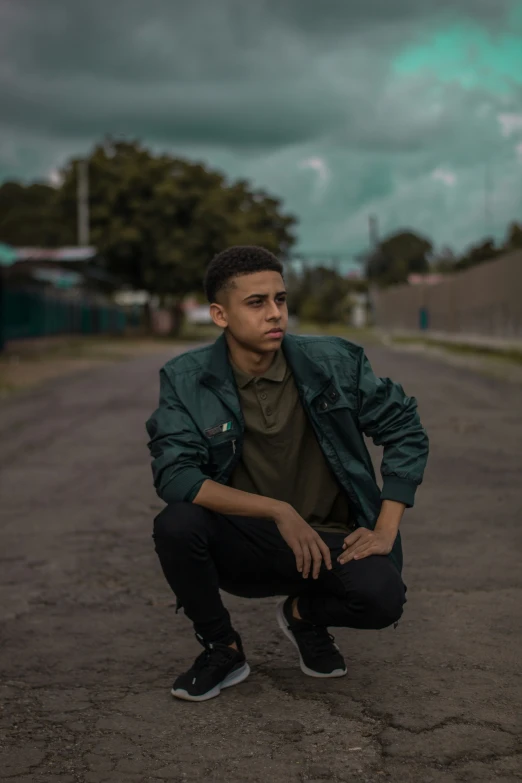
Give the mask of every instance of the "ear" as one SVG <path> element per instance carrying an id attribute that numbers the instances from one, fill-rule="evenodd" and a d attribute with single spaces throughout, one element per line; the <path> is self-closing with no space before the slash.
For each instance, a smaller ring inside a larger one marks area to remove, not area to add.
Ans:
<path id="1" fill-rule="evenodd" d="M 210 307 L 210 314 L 215 325 L 223 329 L 227 328 L 228 322 L 224 308 L 220 305 L 216 303 L 212 303 Z"/>

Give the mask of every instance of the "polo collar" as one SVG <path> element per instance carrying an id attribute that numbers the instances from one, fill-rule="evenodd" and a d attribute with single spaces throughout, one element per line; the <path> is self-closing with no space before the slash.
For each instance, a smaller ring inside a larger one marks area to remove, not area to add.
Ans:
<path id="1" fill-rule="evenodd" d="M 229 357 L 238 388 L 243 389 L 247 387 L 250 383 L 260 380 L 265 380 L 280 383 L 284 380 L 287 369 L 287 363 L 284 354 L 280 348 L 275 355 L 272 364 L 263 375 L 255 375 L 246 373 L 236 366 Z"/>

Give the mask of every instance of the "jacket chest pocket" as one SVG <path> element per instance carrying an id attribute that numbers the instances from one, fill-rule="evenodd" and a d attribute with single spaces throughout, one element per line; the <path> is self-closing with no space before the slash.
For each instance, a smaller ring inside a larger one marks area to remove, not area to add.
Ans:
<path id="1" fill-rule="evenodd" d="M 340 392 L 334 385 L 331 385 L 316 399 L 314 405 L 316 413 L 319 415 L 341 412 L 354 413 L 357 407 L 357 396 L 352 392 L 344 389 Z"/>
<path id="2" fill-rule="evenodd" d="M 214 443 L 210 442 L 209 444 L 210 466 L 214 472 L 222 472 L 227 468 L 231 460 L 235 457 L 237 448 L 237 441 L 235 437 L 231 437 Z"/>
<path id="3" fill-rule="evenodd" d="M 329 433 L 334 446 L 342 453 L 351 450 L 356 443 L 359 448 L 361 437 L 357 422 L 357 395 L 343 388 L 341 393 L 335 386 L 331 386 L 315 400 L 314 406 L 317 422 L 320 429 Z"/>

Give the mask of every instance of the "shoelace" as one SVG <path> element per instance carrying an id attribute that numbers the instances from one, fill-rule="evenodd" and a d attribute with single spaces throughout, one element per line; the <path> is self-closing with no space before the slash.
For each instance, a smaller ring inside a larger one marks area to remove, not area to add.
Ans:
<path id="1" fill-rule="evenodd" d="M 230 652 L 234 651 L 226 645 L 207 643 L 204 650 L 197 658 L 190 670 L 193 675 L 193 682 L 195 682 L 197 675 L 204 669 L 210 671 L 218 668 L 230 660 Z"/>
<path id="2" fill-rule="evenodd" d="M 297 630 L 293 630 L 294 634 L 305 647 L 312 657 L 318 657 L 331 653 L 333 647 L 335 651 L 334 638 L 326 629 L 321 627 L 312 625 L 310 628 L 304 628 Z"/>

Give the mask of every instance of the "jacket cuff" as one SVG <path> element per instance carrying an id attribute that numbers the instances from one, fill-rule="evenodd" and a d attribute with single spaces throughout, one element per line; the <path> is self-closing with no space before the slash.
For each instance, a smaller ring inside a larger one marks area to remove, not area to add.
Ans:
<path id="1" fill-rule="evenodd" d="M 415 482 L 397 477 L 393 476 L 385 476 L 383 479 L 383 488 L 381 494 L 381 500 L 391 500 L 405 504 L 409 508 L 413 507 L 417 485 Z"/>
<path id="2" fill-rule="evenodd" d="M 158 493 L 162 500 L 168 504 L 179 502 L 192 502 L 197 495 L 202 485 L 208 478 L 197 467 L 190 467 L 179 473 L 168 482 Z"/>

